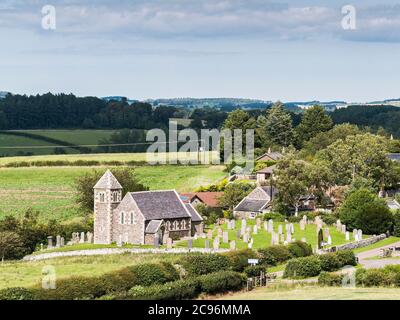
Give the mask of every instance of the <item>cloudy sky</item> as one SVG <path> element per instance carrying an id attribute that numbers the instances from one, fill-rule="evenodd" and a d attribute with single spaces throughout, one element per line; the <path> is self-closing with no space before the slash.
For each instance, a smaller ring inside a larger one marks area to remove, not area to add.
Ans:
<path id="1" fill-rule="evenodd" d="M 292 0 L 288 1 L 248 0 L 48 0 L 1 0 L 0 5 L 0 90 L 29 94 L 49 92 L 71 92 L 81 96 L 94 95 L 98 96 L 123 95 L 136 99 L 167 97 L 241 97 L 288 101 L 327 100 L 366 101 L 400 97 L 400 1 L 383 0 L 315 1 Z M 43 30 L 42 25 L 42 7 L 50 4 L 56 8 L 56 30 Z M 343 30 L 343 5 L 352 5 L 356 10 L 356 30 Z"/>

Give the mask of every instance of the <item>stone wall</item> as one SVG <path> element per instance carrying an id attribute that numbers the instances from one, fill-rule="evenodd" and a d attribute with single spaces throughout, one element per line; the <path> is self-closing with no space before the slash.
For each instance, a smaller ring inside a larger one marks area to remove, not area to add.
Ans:
<path id="1" fill-rule="evenodd" d="M 346 244 L 333 247 L 323 251 L 327 252 L 332 252 L 344 250 L 351 250 L 371 245 L 386 238 L 388 236 L 385 234 L 381 234 L 381 235 L 369 237 L 360 241 L 348 243 Z"/>

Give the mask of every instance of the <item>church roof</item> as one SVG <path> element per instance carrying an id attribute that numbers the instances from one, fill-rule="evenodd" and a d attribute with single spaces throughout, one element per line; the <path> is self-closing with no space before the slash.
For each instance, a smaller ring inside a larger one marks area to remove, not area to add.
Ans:
<path id="1" fill-rule="evenodd" d="M 145 233 L 149 234 L 153 234 L 157 233 L 159 229 L 162 224 L 163 221 L 161 220 L 151 220 L 147 226 L 145 232 Z"/>
<path id="2" fill-rule="evenodd" d="M 203 219 L 194 207 L 189 203 L 185 203 L 185 205 L 191 215 L 193 223 L 194 222 L 199 222 L 203 221 Z"/>
<path id="3" fill-rule="evenodd" d="M 234 211 L 254 212 L 260 212 L 268 205 L 269 201 L 270 200 L 265 200 L 247 199 L 245 198 L 239 205 L 234 208 Z"/>
<path id="4" fill-rule="evenodd" d="M 146 220 L 159 220 L 163 219 L 186 218 L 191 217 L 191 216 L 184 204 L 175 190 L 168 190 L 166 191 L 154 191 L 132 192 L 128 194 L 136 203 L 139 209 L 143 215 Z"/>
<path id="5" fill-rule="evenodd" d="M 94 189 L 122 189 L 122 187 L 118 181 L 115 177 L 111 172 L 110 170 L 107 170 L 105 173 L 96 184 L 94 187 Z"/>

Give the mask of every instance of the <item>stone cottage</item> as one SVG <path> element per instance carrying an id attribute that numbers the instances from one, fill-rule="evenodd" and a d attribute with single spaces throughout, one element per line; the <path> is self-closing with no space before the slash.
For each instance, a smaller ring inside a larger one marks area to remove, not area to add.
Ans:
<path id="1" fill-rule="evenodd" d="M 193 207 L 189 204 L 184 204 L 175 190 L 157 191 L 129 192 L 122 198 L 122 187 L 114 176 L 108 169 L 94 187 L 94 242 L 97 244 L 110 244 L 114 242 L 120 243 L 141 244 L 145 244 L 166 243 L 167 238 L 171 238 L 176 240 L 185 237 L 190 237 L 197 233 L 199 234 L 203 232 L 203 219 Z"/>

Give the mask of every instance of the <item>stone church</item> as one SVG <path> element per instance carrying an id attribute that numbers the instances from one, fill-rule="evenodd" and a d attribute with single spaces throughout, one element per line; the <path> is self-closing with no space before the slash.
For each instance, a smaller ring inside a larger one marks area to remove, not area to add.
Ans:
<path id="1" fill-rule="evenodd" d="M 175 190 L 157 191 L 129 192 L 122 199 L 122 187 L 114 176 L 108 169 L 94 187 L 94 243 L 99 244 L 123 243 L 138 244 L 146 244 L 153 245 L 157 243 L 161 244 L 165 243 L 169 237 L 175 240 L 203 233 L 203 219 L 191 204 L 185 204 Z"/>

